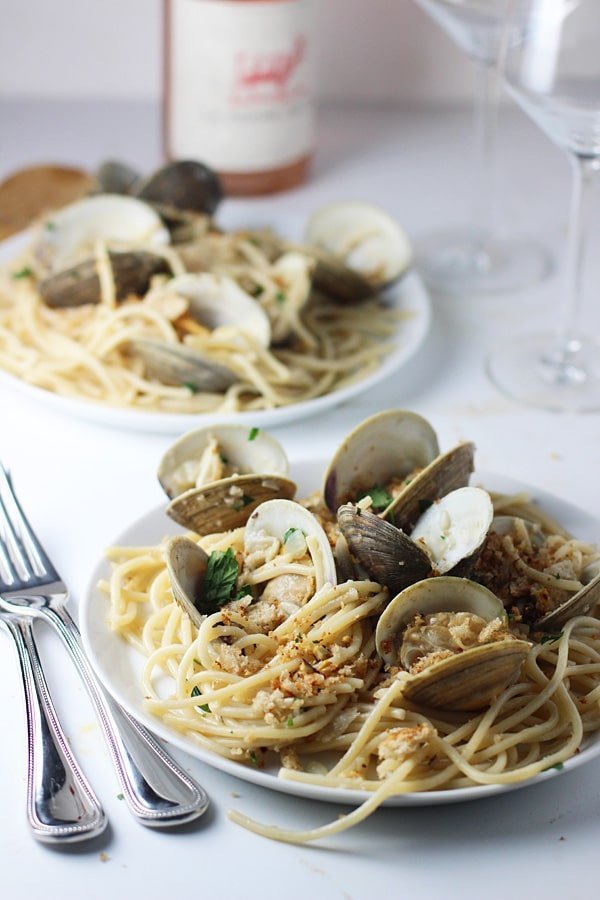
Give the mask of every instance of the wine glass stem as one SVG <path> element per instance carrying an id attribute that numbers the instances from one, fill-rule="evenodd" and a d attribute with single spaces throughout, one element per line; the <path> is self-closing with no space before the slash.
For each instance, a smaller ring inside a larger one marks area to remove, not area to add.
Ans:
<path id="1" fill-rule="evenodd" d="M 564 349 L 565 355 L 575 355 L 580 348 L 581 316 L 583 301 L 583 276 L 586 245 L 589 234 L 589 227 L 593 196 L 595 177 L 598 166 L 598 160 L 571 155 L 573 166 L 573 176 L 566 269 L 567 283 L 566 297 L 562 312 L 562 320 L 559 324 L 558 338 Z"/>
<path id="2" fill-rule="evenodd" d="M 494 209 L 496 145 L 498 74 L 496 66 L 477 61 L 477 75 L 478 87 L 475 105 L 475 127 L 478 177 L 475 182 L 476 188 L 473 213 L 476 232 L 480 235 L 483 251 L 487 241 L 493 232 L 495 213 Z"/>

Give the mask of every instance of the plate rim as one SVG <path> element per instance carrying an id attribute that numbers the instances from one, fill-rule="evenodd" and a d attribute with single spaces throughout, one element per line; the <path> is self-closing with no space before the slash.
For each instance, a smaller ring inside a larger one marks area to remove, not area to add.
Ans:
<path id="1" fill-rule="evenodd" d="M 183 433 L 193 428 L 221 423 L 234 423 L 264 428 L 282 426 L 294 423 L 336 407 L 362 394 L 398 372 L 422 347 L 431 329 L 432 315 L 431 297 L 421 277 L 413 266 L 394 287 L 385 293 L 397 308 L 411 313 L 410 318 L 399 322 L 394 335 L 395 346 L 376 369 L 360 380 L 327 394 L 297 403 L 273 409 L 237 412 L 203 413 L 174 413 L 150 411 L 134 408 L 110 406 L 83 399 L 57 394 L 28 382 L 0 368 L 0 383 L 18 391 L 48 408 L 81 420 L 133 432 L 170 435 Z M 31 228 L 0 241 L 0 265 L 8 262 L 12 255 L 24 249 L 31 233 Z M 285 214 L 275 212 L 272 217 L 275 225 L 286 220 Z"/>
<path id="2" fill-rule="evenodd" d="M 303 798 L 343 805 L 358 805 L 372 795 L 366 791 L 321 786 L 289 781 L 279 778 L 276 771 L 262 771 L 228 759 L 194 744 L 192 739 L 187 738 L 170 729 L 145 711 L 141 705 L 137 707 L 115 686 L 98 657 L 91 633 L 91 622 L 95 621 L 92 611 L 99 601 L 106 604 L 97 587 L 97 581 L 111 570 L 107 558 L 103 556 L 97 560 L 85 590 L 79 601 L 79 619 L 84 650 L 96 674 L 106 689 L 121 706 L 159 738 L 207 765 L 241 780 L 278 792 Z M 544 782 L 566 772 L 572 771 L 600 755 L 600 731 L 584 740 L 582 749 L 563 764 L 562 769 L 551 769 L 521 781 L 505 785 L 479 785 L 451 790 L 401 794 L 388 798 L 382 805 L 388 807 L 406 807 L 443 805 L 497 796 Z M 482 482 L 492 490 L 509 492 L 525 490 L 535 494 L 544 503 L 557 504 L 577 519 L 582 519 L 595 528 L 600 540 L 600 518 L 552 493 L 509 476 L 505 476 L 477 468 L 472 477 L 472 483 Z M 124 527 L 108 546 L 117 546 L 124 541 L 131 545 L 131 534 L 150 524 L 157 532 L 160 519 L 173 531 L 183 531 L 166 517 L 163 504 L 151 508 Z M 298 468 L 309 471 L 324 464 L 321 456 L 292 463 Z M 122 645 L 142 663 L 144 657 L 124 641 Z M 122 640 L 118 635 L 111 634 L 105 623 L 106 635 Z"/>

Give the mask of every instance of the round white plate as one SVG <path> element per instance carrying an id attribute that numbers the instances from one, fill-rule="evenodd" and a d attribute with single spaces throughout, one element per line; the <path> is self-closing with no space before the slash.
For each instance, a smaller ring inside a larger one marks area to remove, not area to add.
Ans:
<path id="1" fill-rule="evenodd" d="M 275 790 L 306 798 L 338 803 L 357 804 L 363 802 L 367 795 L 357 790 L 331 788 L 286 781 L 277 777 L 277 767 L 258 769 L 220 757 L 198 746 L 194 740 L 170 729 L 146 711 L 142 703 L 141 674 L 146 659 L 110 630 L 107 620 L 108 601 L 97 589 L 98 580 L 109 577 L 109 563 L 103 559 L 97 564 L 88 589 L 80 605 L 79 617 L 85 651 L 100 680 L 117 701 L 131 714 L 157 735 L 207 764 L 244 780 Z M 509 791 L 552 778 L 564 771 L 569 771 L 600 755 L 600 733 L 586 739 L 581 752 L 566 762 L 561 770 L 551 769 L 527 780 L 505 786 L 477 786 L 453 790 L 406 794 L 390 798 L 385 805 L 400 806 L 432 805 L 477 799 Z M 528 489 L 536 501 L 577 537 L 595 543 L 600 539 L 600 520 L 559 498 L 510 479 L 478 471 L 471 482 L 506 494 Z M 128 527 L 110 543 L 117 546 L 153 545 L 165 536 L 181 530 L 165 514 L 162 507 L 152 510 Z M 319 482 L 326 463 L 313 460 L 294 467 L 292 474 L 298 484 L 300 496 L 309 493 Z"/>
<path id="2" fill-rule="evenodd" d="M 407 314 L 399 320 L 395 333 L 389 338 L 395 345 L 376 370 L 361 380 L 320 397 L 276 409 L 251 412 L 181 414 L 112 407 L 85 400 L 61 396 L 26 382 L 0 369 L 0 381 L 59 411 L 80 418 L 116 428 L 148 433 L 179 434 L 200 426 L 226 422 L 234 422 L 260 428 L 282 425 L 321 413 L 363 393 L 395 373 L 413 356 L 424 341 L 429 330 L 431 318 L 430 300 L 422 281 L 415 271 L 410 271 L 386 296 L 390 305 Z M 26 232 L 0 242 L 0 264 L 6 263 L 26 247 L 30 235 Z M 291 217 L 271 216 L 271 224 L 279 232 L 294 238 L 298 233 L 298 221 Z M 237 221 L 238 225 L 266 225 L 264 213 L 258 221 Z M 227 227 L 234 227 L 235 222 L 227 222 Z"/>

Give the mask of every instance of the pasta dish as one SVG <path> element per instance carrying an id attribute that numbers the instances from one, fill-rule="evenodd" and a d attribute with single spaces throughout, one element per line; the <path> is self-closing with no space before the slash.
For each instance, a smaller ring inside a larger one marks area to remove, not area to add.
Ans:
<path id="1" fill-rule="evenodd" d="M 109 406 L 170 413 L 232 412 L 271 409 L 310 400 L 366 378 L 393 348 L 402 314 L 383 299 L 377 277 L 368 281 L 338 258 L 261 230 L 222 233 L 207 214 L 167 228 L 152 207 L 133 197 L 98 195 L 77 202 L 47 218 L 35 231 L 29 249 L 0 269 L 0 368 L 31 384 L 60 395 Z"/>
<path id="2" fill-rule="evenodd" d="M 112 575 L 99 586 L 110 602 L 109 626 L 146 657 L 141 690 L 146 710 L 211 753 L 257 768 L 276 755 L 282 779 L 316 785 L 364 790 L 366 800 L 355 810 L 320 828 L 297 833 L 257 823 L 233 811 L 233 820 L 271 838 L 297 842 L 315 840 L 350 827 L 396 794 L 515 783 L 562 764 L 577 752 L 586 735 L 600 728 L 600 557 L 596 548 L 570 535 L 524 495 L 510 497 L 445 482 L 449 457 L 470 452 L 471 445 L 461 445 L 449 454 L 439 454 L 434 445 L 430 463 L 396 462 L 397 475 L 379 471 L 381 456 L 360 473 L 363 487 L 341 503 L 320 492 L 301 500 L 271 499 L 256 505 L 243 524 L 213 532 L 196 528 L 154 546 L 110 548 Z M 403 570 L 407 583 L 401 590 L 378 566 L 400 534 L 395 567 L 413 568 L 408 541 L 426 556 L 430 571 L 418 578 Z M 348 448 L 381 426 L 385 413 L 367 420 L 351 434 L 327 470 L 341 485 Z M 194 487 L 179 484 L 180 497 L 220 490 L 229 497 L 237 476 L 218 471 Z M 437 466 L 436 496 L 423 503 L 415 523 L 401 526 L 410 504 Z M 190 484 L 219 450 L 219 436 L 213 433 L 191 469 Z M 378 553 L 371 563 L 367 527 L 378 530 Z M 446 545 L 438 554 L 434 538 L 441 536 L 460 560 L 449 560 Z M 183 456 L 166 454 L 179 479 Z M 393 414 L 413 426 L 417 416 L 393 410 Z M 254 490 L 244 481 L 243 496 Z"/>

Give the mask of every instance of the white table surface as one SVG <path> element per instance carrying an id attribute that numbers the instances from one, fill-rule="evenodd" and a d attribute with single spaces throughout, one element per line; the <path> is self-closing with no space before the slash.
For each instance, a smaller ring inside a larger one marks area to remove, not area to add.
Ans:
<path id="1" fill-rule="evenodd" d="M 38 629 L 48 673 L 69 737 L 110 818 L 109 830 L 95 841 L 58 850 L 35 844 L 25 822 L 25 742 L 21 691 L 13 648 L 4 634 L 0 638 L 2 764 L 0 770 L 0 893 L 3 898 L 141 896 L 160 899 L 182 894 L 214 900 L 239 896 L 358 900 L 385 890 L 388 896 L 518 898 L 531 896 L 588 898 L 598 893 L 586 880 L 594 870 L 600 826 L 600 764 L 598 760 L 546 783 L 487 800 L 429 808 L 380 810 L 361 825 L 317 846 L 298 847 L 274 843 L 229 823 L 225 813 L 233 806 L 261 820 L 299 829 L 331 820 L 343 808 L 287 797 L 226 776 L 179 752 L 172 754 L 209 789 L 212 807 L 203 819 L 174 833 L 149 831 L 134 823 L 122 801 L 88 700 L 55 637 Z M 552 318 L 561 289 L 559 273 L 541 286 L 510 296 L 433 299 L 434 318 L 431 334 L 413 361 L 377 390 L 323 417 L 276 430 L 292 461 L 307 455 L 327 458 L 347 431 L 369 413 L 395 406 L 414 409 L 430 419 L 445 449 L 461 438 L 476 441 L 478 467 L 518 478 L 570 500 L 594 514 L 600 507 L 600 485 L 596 466 L 600 434 L 600 415 L 557 415 L 524 409 L 501 396 L 483 375 L 485 351 L 494 341 L 527 330 Z M 69 418 L 0 384 L 0 455 L 10 466 L 21 498 L 58 569 L 71 587 L 73 611 L 103 548 L 132 520 L 163 501 L 154 468 L 170 437 L 121 432 Z M 414 236 L 468 216 L 470 118 L 463 112 L 413 112 L 375 108 L 330 110 L 323 114 L 313 178 L 302 190 L 261 200 L 229 202 L 231 211 L 307 214 L 326 200 L 359 197 L 388 207 Z M 55 160 L 92 166 L 107 155 L 126 158 L 146 169 L 159 162 L 158 113 L 155 107 L 99 104 L 13 104 L 1 103 L 0 177 L 27 163 Z M 502 116 L 499 177 L 502 219 L 513 233 L 532 234 L 561 254 L 569 184 L 568 165 L 546 139 L 511 109 Z M 589 310 L 589 328 L 598 323 L 598 309 Z"/>

